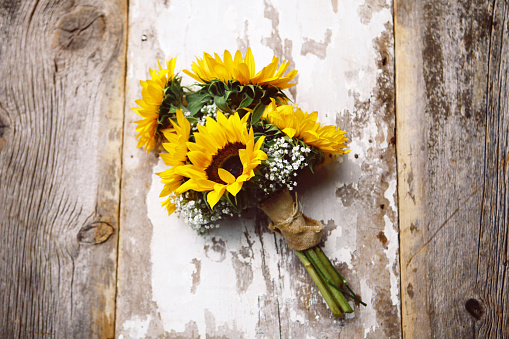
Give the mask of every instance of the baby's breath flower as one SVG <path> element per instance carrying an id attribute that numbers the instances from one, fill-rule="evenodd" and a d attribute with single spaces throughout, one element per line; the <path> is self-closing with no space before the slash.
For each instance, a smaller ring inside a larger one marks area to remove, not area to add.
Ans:
<path id="1" fill-rule="evenodd" d="M 283 187 L 287 187 L 289 189 L 293 189 L 297 184 L 296 180 L 297 171 L 307 166 L 308 166 L 305 155 L 311 151 L 308 146 L 300 145 L 293 146 L 285 137 L 280 137 L 274 141 L 273 146 L 264 149 L 268 156 L 266 171 L 262 177 L 266 180 L 260 185 L 265 193 L 271 193 Z"/>
<path id="2" fill-rule="evenodd" d="M 188 225 L 199 233 L 203 233 L 209 229 L 217 228 L 220 226 L 216 222 L 227 216 L 233 216 L 233 211 L 227 202 L 221 200 L 217 203 L 215 208 L 211 211 L 204 199 L 200 198 L 196 198 L 195 200 L 188 200 L 180 196 L 175 198 L 174 202 L 177 206 L 177 210 L 181 218 L 183 218 Z"/>

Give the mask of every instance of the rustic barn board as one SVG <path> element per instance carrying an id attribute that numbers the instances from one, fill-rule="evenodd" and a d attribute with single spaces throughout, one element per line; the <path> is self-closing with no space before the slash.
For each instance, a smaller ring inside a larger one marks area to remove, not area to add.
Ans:
<path id="1" fill-rule="evenodd" d="M 403 334 L 408 338 L 504 338 L 509 336 L 509 300 L 507 271 L 508 267 L 508 171 L 509 149 L 508 142 L 509 102 L 508 72 L 509 54 L 509 4 L 505 1 L 416 1 L 396 0 L 395 11 L 398 164 L 399 176 L 402 307 Z"/>
<path id="2" fill-rule="evenodd" d="M 392 6 L 390 2 L 378 1 L 256 1 L 235 5 L 228 1 L 193 1 L 183 2 L 135 0 L 129 3 L 129 29 L 122 195 L 116 332 L 119 338 L 167 337 L 172 338 L 224 337 L 235 338 L 311 337 L 316 338 L 347 336 L 355 338 L 395 338 L 400 337 L 398 240 L 395 144 L 394 134 L 395 122 Z M 148 78 L 148 68 L 156 66 L 156 58 L 177 57 L 177 69 L 188 68 L 196 55 L 201 56 L 203 51 L 223 53 L 224 49 L 245 51 L 249 45 L 252 49 L 258 66 L 268 63 L 273 55 L 291 61 L 291 67 L 299 70 L 299 85 L 289 91 L 297 103 L 307 111 L 318 110 L 322 123 L 337 124 L 346 130 L 351 140 L 351 153 L 322 167 L 316 176 L 303 179 L 298 190 L 306 215 L 323 221 L 327 227 L 323 245 L 326 252 L 368 304 L 366 308 L 355 306 L 355 318 L 343 320 L 333 319 L 298 260 L 280 238 L 266 229 L 267 219 L 259 210 L 243 219 L 227 224 L 200 238 L 175 215 L 168 217 L 160 207 L 161 183 L 153 173 L 165 169 L 156 152 L 147 154 L 136 148 L 134 125 L 137 116 L 128 110 L 140 96 L 139 80 Z"/>
<path id="3" fill-rule="evenodd" d="M 0 138 L 0 338 L 110 338 L 114 337 L 116 277 L 116 257 L 124 99 L 126 1 L 11 1 L 7 0 L 0 3 Z"/>

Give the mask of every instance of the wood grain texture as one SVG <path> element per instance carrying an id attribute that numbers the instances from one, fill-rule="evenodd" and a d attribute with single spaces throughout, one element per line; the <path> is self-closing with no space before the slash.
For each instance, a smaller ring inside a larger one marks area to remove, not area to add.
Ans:
<path id="1" fill-rule="evenodd" d="M 239 7 L 227 1 L 208 2 L 200 1 L 130 1 L 125 133 L 124 145 L 118 291 L 116 332 L 120 338 L 162 337 L 167 338 L 332 338 L 400 338 L 396 170 L 394 139 L 395 116 L 392 8 L 389 1 L 324 1 L 313 2 L 274 1 L 244 2 Z M 333 161 L 320 169 L 315 177 L 302 178 L 298 189 L 305 213 L 327 225 L 323 243 L 325 251 L 368 304 L 366 308 L 355 306 L 355 319 L 337 320 L 333 318 L 298 259 L 280 238 L 266 228 L 267 218 L 259 211 L 253 211 L 200 237 L 173 214 L 170 218 L 160 206 L 161 181 L 153 173 L 166 169 L 156 152 L 146 154 L 136 146 L 134 121 L 140 118 L 128 110 L 140 96 L 139 80 L 148 78 L 148 68 L 155 68 L 157 58 L 177 57 L 177 70 L 189 67 L 195 56 L 201 56 L 203 52 L 245 51 L 249 45 L 252 49 L 259 69 L 275 55 L 290 62 L 290 67 L 299 70 L 299 84 L 288 92 L 305 111 L 318 110 L 321 123 L 338 125 L 348 133 L 353 151 L 339 161 Z"/>
<path id="2" fill-rule="evenodd" d="M 110 338 L 114 337 L 116 275 L 116 257 L 124 98 L 126 2 L 121 1 L 0 1 L 0 120 L 0 338 Z"/>
<path id="3" fill-rule="evenodd" d="M 430 1 L 418 2 L 396 0 L 395 15 L 398 162 L 399 176 L 402 316 L 404 338 L 509 338 L 509 302 L 507 290 L 509 281 L 506 275 L 508 264 L 508 161 L 509 107 L 508 103 L 509 21 L 509 4 L 505 1 Z"/>

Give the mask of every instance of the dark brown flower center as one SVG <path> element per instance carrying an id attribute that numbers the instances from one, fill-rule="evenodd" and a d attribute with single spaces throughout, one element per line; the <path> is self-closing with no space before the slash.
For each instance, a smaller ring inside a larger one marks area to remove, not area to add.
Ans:
<path id="1" fill-rule="evenodd" d="M 240 149 L 245 149 L 245 145 L 239 142 L 227 144 L 214 155 L 212 156 L 212 160 L 210 164 L 205 171 L 208 179 L 217 183 L 226 184 L 219 176 L 218 172 L 219 168 L 222 168 L 230 173 L 237 178 L 237 177 L 241 175 L 243 171 L 243 165 L 239 157 L 238 153 Z"/>

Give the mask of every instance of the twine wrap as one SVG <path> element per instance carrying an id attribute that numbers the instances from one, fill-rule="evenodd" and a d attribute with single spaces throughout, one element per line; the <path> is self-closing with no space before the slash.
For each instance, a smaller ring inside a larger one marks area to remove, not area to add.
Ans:
<path id="1" fill-rule="evenodd" d="M 271 197 L 259 206 L 269 217 L 272 221 L 268 227 L 273 231 L 280 233 L 285 239 L 291 249 L 301 251 L 311 248 L 319 244 L 324 227 L 321 223 L 304 215 L 301 210 L 301 207 L 297 200 L 295 202 L 287 189 Z"/>

